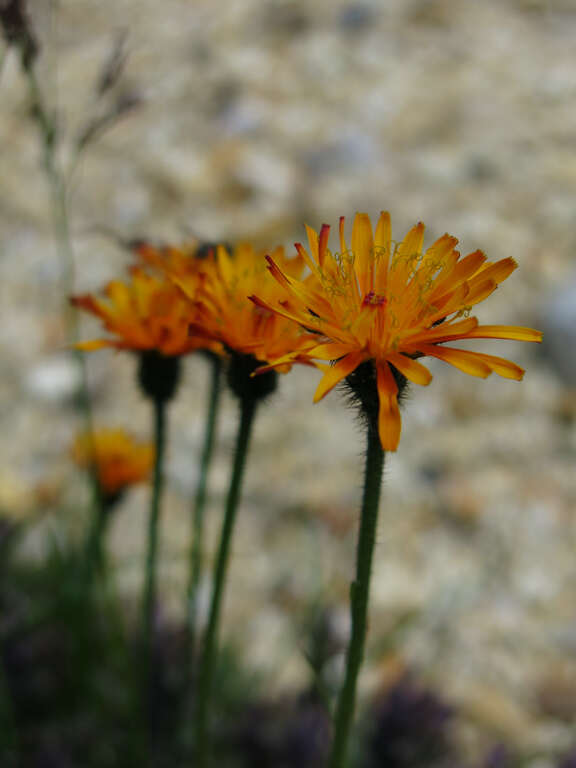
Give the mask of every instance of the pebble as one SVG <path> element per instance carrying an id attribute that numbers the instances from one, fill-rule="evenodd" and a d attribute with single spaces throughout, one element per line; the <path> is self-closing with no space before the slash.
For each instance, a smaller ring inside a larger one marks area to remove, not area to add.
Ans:
<path id="1" fill-rule="evenodd" d="M 66 404 L 73 400 L 80 392 L 82 383 L 82 377 L 79 365 L 73 354 L 64 352 L 43 357 L 30 368 L 25 377 L 24 387 L 28 394 L 37 400 L 52 404 Z"/>
<path id="2" fill-rule="evenodd" d="M 448 690 L 459 685 L 462 700 L 480 690 L 468 717 L 479 735 L 498 730 L 504 741 L 543 730 L 542 717 L 526 717 L 522 688 L 535 691 L 551 662 L 567 656 L 576 648 L 574 554 L 575 445 L 556 424 L 562 390 L 576 387 L 576 277 L 569 276 L 574 260 L 572 128 L 576 120 L 571 52 L 576 26 L 571 0 L 495 0 L 458 6 L 448 0 L 339 0 L 272 0 L 225 0 L 223 5 L 124 0 L 120 3 L 59 3 L 58 27 L 67 43 L 49 53 L 59 72 L 60 121 L 66 141 L 84 121 L 96 57 L 86 55 L 93 40 L 106 40 L 113 27 L 130 28 L 129 78 L 147 93 L 147 104 L 102 137 L 85 155 L 73 183 L 71 219 L 78 289 L 91 289 L 125 269 L 126 254 L 94 234 L 103 229 L 178 241 L 186 232 L 290 244 L 305 239 L 303 224 L 337 223 L 339 215 L 391 209 L 395 238 L 421 219 L 427 226 L 426 243 L 448 231 L 459 237 L 463 254 L 481 247 L 492 260 L 512 255 L 521 267 L 479 310 L 483 322 L 535 325 L 543 314 L 547 366 L 530 345 L 477 341 L 478 349 L 518 361 L 527 370 L 524 382 L 478 381 L 438 363 L 429 389 L 413 387 L 404 411 L 401 450 L 387 458 L 373 586 L 370 641 L 378 648 L 396 615 L 410 613 L 410 625 L 397 644 Z M 281 665 L 295 646 L 289 609 L 264 610 L 279 574 L 294 573 L 294 604 L 321 597 L 346 608 L 362 479 L 363 440 L 337 392 L 312 406 L 317 376 L 303 368 L 285 378 L 277 399 L 263 408 L 255 430 L 234 551 L 225 632 L 234 630 L 251 664 Z M 53 407 L 73 402 L 80 384 L 72 355 L 52 350 L 46 315 L 61 301 L 40 150 L 26 105 L 26 92 L 14 57 L 9 54 L 2 75 L 3 107 L 0 122 L 4 195 L 0 293 L 3 317 L 0 342 L 5 370 L 0 391 L 4 499 L 13 507 L 23 506 L 15 468 L 32 466 L 35 478 L 54 458 L 54 431 L 74 432 L 72 420 L 55 423 Z M 195 476 L 190 467 L 201 437 L 204 399 L 190 396 L 186 407 L 171 410 L 166 515 L 163 531 L 163 574 L 181 573 Z M 150 413 L 135 390 L 132 359 L 100 352 L 90 357 L 90 372 L 100 384 L 97 418 L 147 433 Z M 148 488 L 135 489 L 119 511 L 110 542 L 127 596 L 139 590 Z M 227 485 L 237 419 L 235 403 L 222 414 L 207 513 L 211 560 Z M 564 747 L 560 733 L 550 727 L 545 745 L 550 754 Z M 184 612 L 183 593 L 164 583 L 166 597 Z M 303 674 L 297 656 L 282 680 Z M 287 505 L 301 508 L 299 522 L 290 523 Z M 250 659 L 251 636 L 259 640 Z"/>
<path id="3" fill-rule="evenodd" d="M 556 288 L 548 298 L 542 310 L 541 321 L 544 332 L 543 345 L 543 350 L 550 365 L 567 387 L 576 388 L 576 274 L 573 274 Z"/>

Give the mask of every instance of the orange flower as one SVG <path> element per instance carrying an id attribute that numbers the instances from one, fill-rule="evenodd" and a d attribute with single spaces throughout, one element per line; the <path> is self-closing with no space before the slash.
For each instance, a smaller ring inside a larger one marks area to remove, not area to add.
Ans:
<path id="1" fill-rule="evenodd" d="M 191 278 L 199 278 L 199 275 L 205 271 L 207 263 L 214 260 L 216 245 L 191 241 L 178 246 L 166 245 L 155 245 L 141 240 L 132 249 L 136 256 L 148 266 L 162 273 L 176 272 L 181 275 L 187 275 Z"/>
<path id="2" fill-rule="evenodd" d="M 130 486 L 148 480 L 154 461 L 154 449 L 150 443 L 137 441 L 121 429 L 104 429 L 92 433 L 82 433 L 76 439 L 72 448 L 72 455 L 76 464 L 83 468 L 95 468 L 104 498 L 113 498 Z"/>
<path id="3" fill-rule="evenodd" d="M 174 283 L 164 277 L 153 276 L 140 267 L 132 267 L 129 282 L 112 281 L 105 287 L 105 299 L 99 299 L 90 294 L 74 297 L 70 300 L 75 305 L 99 317 L 107 330 L 116 337 L 83 342 L 77 345 L 79 349 L 90 351 L 106 347 L 139 351 L 154 350 L 165 356 L 179 356 L 201 349 L 209 348 L 213 351 L 220 351 L 220 347 L 202 338 L 190 334 L 189 329 L 194 317 L 191 311 L 191 305 Z M 188 275 L 189 291 L 197 290 L 198 273 L 191 268 Z M 188 264 L 192 264 L 192 259 L 188 259 Z"/>
<path id="4" fill-rule="evenodd" d="M 273 360 L 290 353 L 290 360 L 276 367 L 283 372 L 287 371 L 298 358 L 298 352 L 311 342 L 317 341 L 313 335 L 303 333 L 299 326 L 270 310 L 257 306 L 247 298 L 257 290 L 271 303 L 279 303 L 283 296 L 283 290 L 269 274 L 264 254 L 256 251 L 250 244 L 238 244 L 231 254 L 224 245 L 217 246 L 215 258 L 204 260 L 200 269 L 203 279 L 198 290 L 198 278 L 178 268 L 166 267 L 167 273 L 194 305 L 195 320 L 191 325 L 191 333 L 221 342 L 229 349 L 239 354 L 250 355 L 262 362 Z M 287 258 L 280 247 L 273 252 L 274 257 L 286 274 L 296 279 L 302 275 L 305 265 L 301 256 Z"/>
<path id="5" fill-rule="evenodd" d="M 446 342 L 464 339 L 493 338 L 541 341 L 541 332 L 514 326 L 479 325 L 477 318 L 469 315 L 471 308 L 489 296 L 518 266 L 511 257 L 490 263 L 480 250 L 461 258 L 455 248 L 458 239 L 446 234 L 423 252 L 424 224 L 418 223 L 399 244 L 391 239 L 390 214 L 382 212 L 374 233 L 367 214 L 356 214 L 352 230 L 351 249 L 345 243 L 344 218 L 340 218 L 340 253 L 333 253 L 328 249 L 329 226 L 324 225 L 319 234 L 307 227 L 309 253 L 298 243 L 296 249 L 312 273 L 304 282 L 286 271 L 273 256 L 269 258 L 269 269 L 284 291 L 282 300 L 271 301 L 258 291 L 252 301 L 317 333 L 315 346 L 307 351 L 307 357 L 334 363 L 326 367 L 314 398 L 316 403 L 364 362 L 372 361 L 375 367 L 379 402 L 378 429 L 383 450 L 397 450 L 401 429 L 397 384 L 393 368 L 410 381 L 422 385 L 430 384 L 432 374 L 416 359 L 425 356 L 436 357 L 471 375 L 484 378 L 494 372 L 503 377 L 520 380 L 525 372 L 514 363 L 492 355 L 442 346 Z M 281 366 L 293 360 L 289 354 L 272 363 Z"/>

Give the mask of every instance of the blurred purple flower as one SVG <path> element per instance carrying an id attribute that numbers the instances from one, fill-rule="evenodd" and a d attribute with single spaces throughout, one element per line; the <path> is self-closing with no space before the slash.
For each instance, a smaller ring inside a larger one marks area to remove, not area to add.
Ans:
<path id="1" fill-rule="evenodd" d="M 431 768 L 453 766 L 454 749 L 451 736 L 451 724 L 453 717 L 453 710 L 433 692 L 418 685 L 409 674 L 405 674 L 377 700 L 367 715 L 369 723 L 362 768 Z"/>

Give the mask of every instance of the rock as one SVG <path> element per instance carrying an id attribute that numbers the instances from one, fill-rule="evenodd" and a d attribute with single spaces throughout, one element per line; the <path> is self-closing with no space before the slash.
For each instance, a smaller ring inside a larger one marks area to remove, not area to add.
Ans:
<path id="1" fill-rule="evenodd" d="M 541 323 L 544 332 L 543 343 L 543 351 L 550 365 L 568 387 L 576 389 L 576 273 L 558 287 L 544 306 Z"/>
<path id="2" fill-rule="evenodd" d="M 28 372 L 25 378 L 25 389 L 32 397 L 48 403 L 63 404 L 71 401 L 79 394 L 82 384 L 82 377 L 79 364 L 70 352 L 63 352 L 41 358 Z"/>
<path id="3" fill-rule="evenodd" d="M 374 21 L 375 15 L 375 8 L 365 3 L 359 2 L 345 6 L 340 13 L 339 18 L 339 23 L 344 32 L 353 33 L 363 32 L 369 28 Z"/>

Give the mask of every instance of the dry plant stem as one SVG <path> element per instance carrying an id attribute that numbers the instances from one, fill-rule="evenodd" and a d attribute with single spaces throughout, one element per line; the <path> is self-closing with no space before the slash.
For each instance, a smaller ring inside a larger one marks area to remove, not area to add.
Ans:
<path id="1" fill-rule="evenodd" d="M 36 122 L 42 143 L 42 156 L 44 168 L 49 185 L 52 222 L 59 255 L 61 263 L 62 281 L 62 296 L 68 296 L 73 292 L 74 284 L 74 255 L 69 230 L 66 185 L 63 174 L 58 165 L 56 155 L 56 128 L 55 121 L 46 108 L 42 94 L 34 69 L 29 68 L 25 70 L 27 75 L 32 106 L 32 115 Z M 77 320 L 75 310 L 67 305 L 67 326 L 71 341 L 75 341 Z"/>
<path id="2" fill-rule="evenodd" d="M 156 578 L 158 547 L 158 534 L 163 484 L 163 468 L 166 439 L 166 401 L 160 398 L 152 398 L 154 425 L 155 458 L 152 493 L 148 525 L 147 548 L 145 572 L 143 608 L 143 640 L 145 687 L 148 696 L 150 685 L 152 658 L 154 616 L 156 604 Z"/>
<path id="3" fill-rule="evenodd" d="M 190 555 L 190 568 L 187 598 L 187 614 L 189 618 L 187 656 L 187 677 L 190 682 L 191 670 L 197 631 L 198 591 L 203 568 L 204 554 L 204 529 L 205 507 L 208 476 L 212 458 L 220 398 L 221 358 L 212 355 L 209 360 L 211 375 L 209 397 L 207 406 L 204 439 L 201 458 L 199 479 L 194 501 L 192 520 L 192 541 Z"/>
<path id="4" fill-rule="evenodd" d="M 31 65 L 24 70 L 28 82 L 33 113 L 42 143 L 44 169 L 49 186 L 52 226 L 60 260 L 61 278 L 61 291 L 64 302 L 65 322 L 68 343 L 75 344 L 79 339 L 77 310 L 68 303 L 67 298 L 74 292 L 75 272 L 75 260 L 70 233 L 66 184 L 56 159 L 56 126 L 53 117 L 48 113 L 34 69 Z M 92 411 L 87 380 L 86 362 L 83 354 L 75 349 L 74 356 L 80 375 L 80 404 L 84 421 L 84 428 L 87 434 L 93 435 L 93 426 Z M 91 471 L 90 475 L 94 514 L 93 524 L 95 528 L 104 514 L 98 479 L 95 471 Z"/>
<path id="5" fill-rule="evenodd" d="M 216 664 L 218 636 L 222 603 L 237 510 L 240 498 L 243 477 L 257 404 L 257 398 L 245 397 L 240 400 L 240 421 L 237 437 L 235 455 L 217 556 L 213 577 L 213 591 L 200 671 L 198 690 L 198 700 L 195 725 L 196 729 L 196 768 L 205 768 L 209 765 L 210 749 L 209 732 L 214 673 Z"/>
<path id="6" fill-rule="evenodd" d="M 329 768 L 346 768 L 349 740 L 355 709 L 357 682 L 364 656 L 372 562 L 377 530 L 378 511 L 385 453 L 382 449 L 376 425 L 367 423 L 367 447 L 364 488 L 356 560 L 356 577 L 350 587 L 351 636 L 347 653 L 345 677 L 338 699 L 334 721 L 334 735 L 330 759 L 328 764 Z"/>

